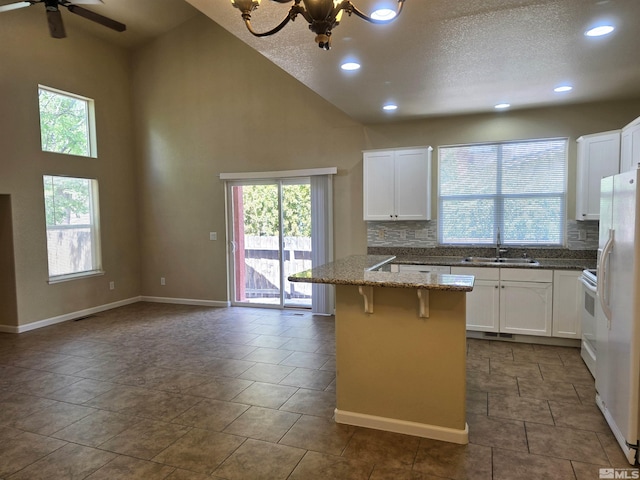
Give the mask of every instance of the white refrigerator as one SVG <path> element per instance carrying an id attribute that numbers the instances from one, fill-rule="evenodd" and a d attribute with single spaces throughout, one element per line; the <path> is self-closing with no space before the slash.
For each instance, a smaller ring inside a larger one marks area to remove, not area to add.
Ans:
<path id="1" fill-rule="evenodd" d="M 629 462 L 634 465 L 638 460 L 640 393 L 640 214 L 640 199 L 637 188 L 640 176 L 637 170 L 604 178 L 601 184 L 600 241 L 598 255 L 598 270 L 597 274 L 599 307 L 597 317 L 596 340 L 597 355 L 596 366 L 596 401 L 618 441 Z"/>

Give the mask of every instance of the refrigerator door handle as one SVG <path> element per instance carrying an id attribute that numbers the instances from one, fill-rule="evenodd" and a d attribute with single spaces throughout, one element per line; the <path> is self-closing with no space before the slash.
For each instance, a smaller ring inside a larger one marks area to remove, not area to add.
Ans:
<path id="1" fill-rule="evenodd" d="M 615 233 L 615 229 L 609 229 L 609 237 L 602 251 L 598 267 L 598 273 L 597 294 L 600 299 L 602 309 L 607 319 L 608 328 L 610 329 L 612 317 L 611 308 L 609 304 L 609 299 L 607 294 L 610 290 L 609 281 L 609 255 L 613 249 Z"/>

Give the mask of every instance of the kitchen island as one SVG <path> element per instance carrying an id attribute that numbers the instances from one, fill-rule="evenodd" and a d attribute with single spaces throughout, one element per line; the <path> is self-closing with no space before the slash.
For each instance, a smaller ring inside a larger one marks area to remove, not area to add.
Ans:
<path id="1" fill-rule="evenodd" d="M 396 273 L 385 271 L 393 256 L 362 255 L 350 257 L 290 276 L 289 281 L 331 284 L 336 285 L 336 422 L 373 428 L 463 444 L 469 443 L 465 408 L 466 386 L 466 292 L 473 290 L 474 276 L 424 273 Z"/>

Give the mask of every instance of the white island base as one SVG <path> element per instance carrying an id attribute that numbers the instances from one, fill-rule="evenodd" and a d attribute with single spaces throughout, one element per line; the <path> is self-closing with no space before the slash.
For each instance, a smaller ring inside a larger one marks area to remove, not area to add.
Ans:
<path id="1" fill-rule="evenodd" d="M 468 444 L 468 430 L 465 407 L 466 387 L 466 292 L 442 289 L 429 289 L 427 318 L 421 317 L 425 313 L 416 288 L 395 288 L 373 287 L 369 291 L 366 314 L 364 299 L 356 285 L 336 285 L 336 341 L 337 385 L 335 418 L 336 422 L 462 444 Z"/>

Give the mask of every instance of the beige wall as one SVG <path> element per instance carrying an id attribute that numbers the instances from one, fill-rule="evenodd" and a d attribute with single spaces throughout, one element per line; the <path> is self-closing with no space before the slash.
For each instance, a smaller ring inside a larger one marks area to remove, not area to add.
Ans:
<path id="1" fill-rule="evenodd" d="M 126 51 L 112 46 L 76 30 L 68 30 L 69 39 L 55 40 L 49 37 L 43 8 L 34 7 L 4 13 L 0 37 L 0 104 L 2 111 L 0 118 L 0 194 L 10 195 L 11 201 L 18 321 L 21 325 L 125 299 L 139 294 L 139 248 L 137 226 L 130 92 L 130 54 Z M 104 276 L 49 285 L 48 279 L 42 178 L 43 174 L 84 176 L 99 179 Z M 38 83 L 95 99 L 99 159 L 90 159 L 41 152 L 38 109 Z M 116 281 L 116 289 L 110 292 L 108 285 L 110 280 Z"/>
<path id="2" fill-rule="evenodd" d="M 137 52 L 134 58 L 134 100 L 140 159 L 141 222 L 140 226 L 143 264 L 142 289 L 144 295 L 220 301 L 227 300 L 224 183 L 219 180 L 219 173 L 285 170 L 337 166 L 335 208 L 336 256 L 341 257 L 366 250 L 366 229 L 361 217 L 361 149 L 364 143 L 363 126 L 348 117 L 205 17 L 200 16 Z M 210 231 L 218 232 L 218 241 L 209 241 Z M 166 286 L 160 286 L 160 277 L 166 277 Z"/>
<path id="3" fill-rule="evenodd" d="M 0 193 L 11 197 L 18 318 L 21 325 L 141 295 L 215 301 L 227 301 L 224 187 L 218 176 L 222 173 L 338 166 L 334 187 L 336 257 L 366 252 L 366 229 L 362 217 L 362 149 L 444 144 L 550 136 L 570 136 L 570 203 L 575 189 L 575 139 L 578 135 L 618 128 L 640 114 L 640 100 L 470 116 L 428 119 L 397 124 L 363 125 L 339 111 L 202 15 L 130 54 L 74 29 L 64 41 L 49 38 L 41 10 L 35 7 L 4 13 L 12 17 L 0 30 L 0 104 L 4 113 L 0 119 Z M 99 178 L 100 185 L 104 276 L 48 286 L 42 190 L 42 174 L 66 174 Z M 40 152 L 36 85 L 40 83 L 96 99 L 99 159 L 83 159 Z M 209 241 L 209 231 L 218 231 L 218 241 Z M 109 280 L 117 282 L 115 291 L 108 290 Z M 160 276 L 166 277 L 166 286 L 160 287 Z"/>
<path id="4" fill-rule="evenodd" d="M 18 323 L 16 297 L 16 288 L 14 258 L 13 235 L 11 212 L 11 199 L 9 195 L 0 195 L 0 325 L 5 325 L 16 326 Z"/>

